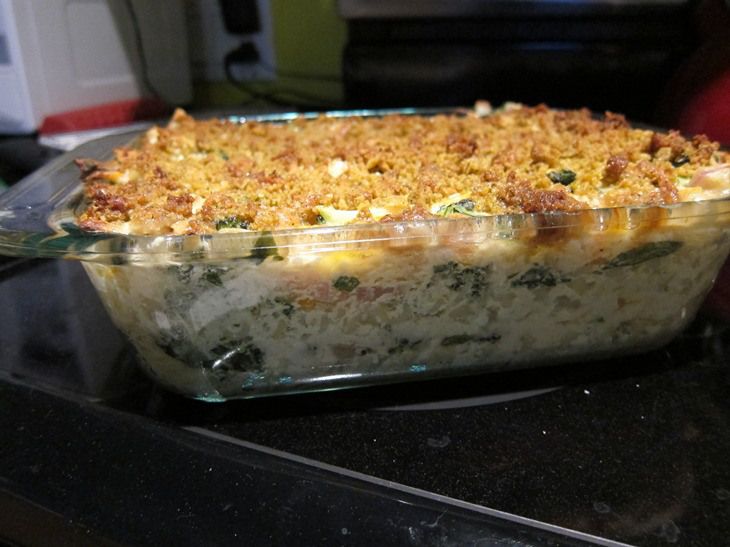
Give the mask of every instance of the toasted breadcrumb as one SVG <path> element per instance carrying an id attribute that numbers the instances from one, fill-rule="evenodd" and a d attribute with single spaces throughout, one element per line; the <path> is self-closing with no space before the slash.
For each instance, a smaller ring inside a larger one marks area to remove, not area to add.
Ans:
<path id="1" fill-rule="evenodd" d="M 703 136 L 687 139 L 675 132 L 663 133 L 630 127 L 622 116 L 610 113 L 597 120 L 588 110 L 565 111 L 515 105 L 486 115 L 484 109 L 449 115 L 365 117 L 298 119 L 285 123 L 198 121 L 178 110 L 167 127 L 150 128 L 137 146 L 117 149 L 111 161 L 78 160 L 88 205 L 78 219 L 82 229 L 147 235 L 212 233 L 222 230 L 265 230 L 312 226 L 324 223 L 369 223 L 452 216 L 553 211 L 645 204 L 668 204 L 699 195 L 689 182 L 698 170 L 730 161 L 727 153 Z"/>

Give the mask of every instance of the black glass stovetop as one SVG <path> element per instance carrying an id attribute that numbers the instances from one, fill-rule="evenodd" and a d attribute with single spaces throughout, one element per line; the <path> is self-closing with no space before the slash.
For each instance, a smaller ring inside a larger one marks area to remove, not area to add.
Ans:
<path id="1" fill-rule="evenodd" d="M 137 370 L 134 352 L 108 318 L 80 265 L 74 262 L 0 258 L 0 541 L 43 546 L 50 536 L 74 544 L 115 545 L 609 545 L 619 542 L 640 545 L 724 545 L 730 536 L 730 323 L 704 310 L 685 333 L 663 350 L 621 359 L 437 381 L 214 404 L 184 399 L 158 388 Z"/>

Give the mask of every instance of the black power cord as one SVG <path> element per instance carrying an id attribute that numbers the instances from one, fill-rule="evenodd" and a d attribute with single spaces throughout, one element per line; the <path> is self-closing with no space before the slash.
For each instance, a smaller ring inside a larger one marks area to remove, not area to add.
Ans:
<path id="1" fill-rule="evenodd" d="M 149 69 L 145 53 L 141 30 L 135 9 L 131 0 L 124 0 L 123 2 L 128 13 L 133 30 L 135 44 L 140 62 L 140 73 L 142 84 L 153 97 L 166 102 L 160 92 L 152 83 L 149 76 Z"/>
<path id="2" fill-rule="evenodd" d="M 328 82 L 341 83 L 342 79 L 340 76 L 334 75 L 316 74 L 292 71 L 283 71 L 266 63 L 265 61 L 259 59 L 258 63 L 263 69 L 278 77 L 286 79 L 291 79 Z"/>
<path id="3" fill-rule="evenodd" d="M 244 42 L 237 48 L 229 52 L 224 59 L 224 70 L 228 82 L 238 89 L 249 95 L 253 99 L 244 104 L 248 104 L 254 100 L 259 100 L 272 103 L 281 106 L 293 106 L 299 108 L 318 108 L 329 109 L 340 108 L 342 104 L 337 104 L 323 97 L 289 88 L 281 87 L 268 92 L 261 91 L 250 85 L 240 81 L 233 73 L 233 66 L 237 64 L 244 64 L 257 63 L 265 69 L 281 77 L 299 77 L 280 72 L 261 61 L 260 57 L 253 44 L 249 42 Z M 323 77 L 311 75 L 300 79 L 325 80 Z M 329 81 L 341 81 L 338 77 Z"/>

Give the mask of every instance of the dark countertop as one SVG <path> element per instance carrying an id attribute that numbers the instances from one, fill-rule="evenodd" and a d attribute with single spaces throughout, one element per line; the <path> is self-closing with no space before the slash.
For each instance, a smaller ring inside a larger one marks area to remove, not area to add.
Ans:
<path id="1" fill-rule="evenodd" d="M 706 306 L 685 333 L 661 351 L 614 360 L 376 388 L 213 404 L 187 400 L 161 390 L 138 371 L 133 350 L 111 322 L 78 262 L 0 258 L 0 545 L 510 545 L 514 546 L 612 544 L 716 546 L 726 544 L 730 533 L 730 322 L 730 274 L 723 281 L 712 306 Z M 47 160 L 50 151 L 33 146 L 18 155 L 13 138 L 0 146 L 0 166 L 8 182 Z"/>
<path id="2" fill-rule="evenodd" d="M 0 259 L 0 463 L 0 538 L 17 544 L 45 545 L 52 536 L 68 544 L 115 545 L 231 544 L 324 545 L 577 545 L 614 540 L 639 545 L 722 545 L 730 535 L 730 402 L 730 323 L 704 311 L 681 337 L 660 351 L 616 360 L 385 387 L 214 404 L 190 401 L 160 390 L 138 372 L 133 351 L 111 323 L 78 262 Z"/>

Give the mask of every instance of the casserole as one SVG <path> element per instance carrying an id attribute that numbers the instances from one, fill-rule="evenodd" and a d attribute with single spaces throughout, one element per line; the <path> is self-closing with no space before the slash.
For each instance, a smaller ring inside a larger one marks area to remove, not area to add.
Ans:
<path id="1" fill-rule="evenodd" d="M 482 215 L 460 215 L 378 222 L 209 233 L 140 235 L 80 230 L 75 216 L 85 208 L 74 157 L 109 157 L 114 146 L 130 142 L 132 134 L 90 144 L 56 161 L 0 197 L 0 253 L 80 259 L 115 322 L 137 347 L 143 368 L 163 386 L 185 395 L 209 401 L 368 385 L 608 357 L 649 350 L 665 344 L 692 319 L 730 250 L 730 168 L 720 165 L 695 173 L 709 190 L 685 202 Z M 288 122 L 293 114 L 256 118 L 256 122 Z M 354 113 L 382 117 L 378 111 Z"/>

